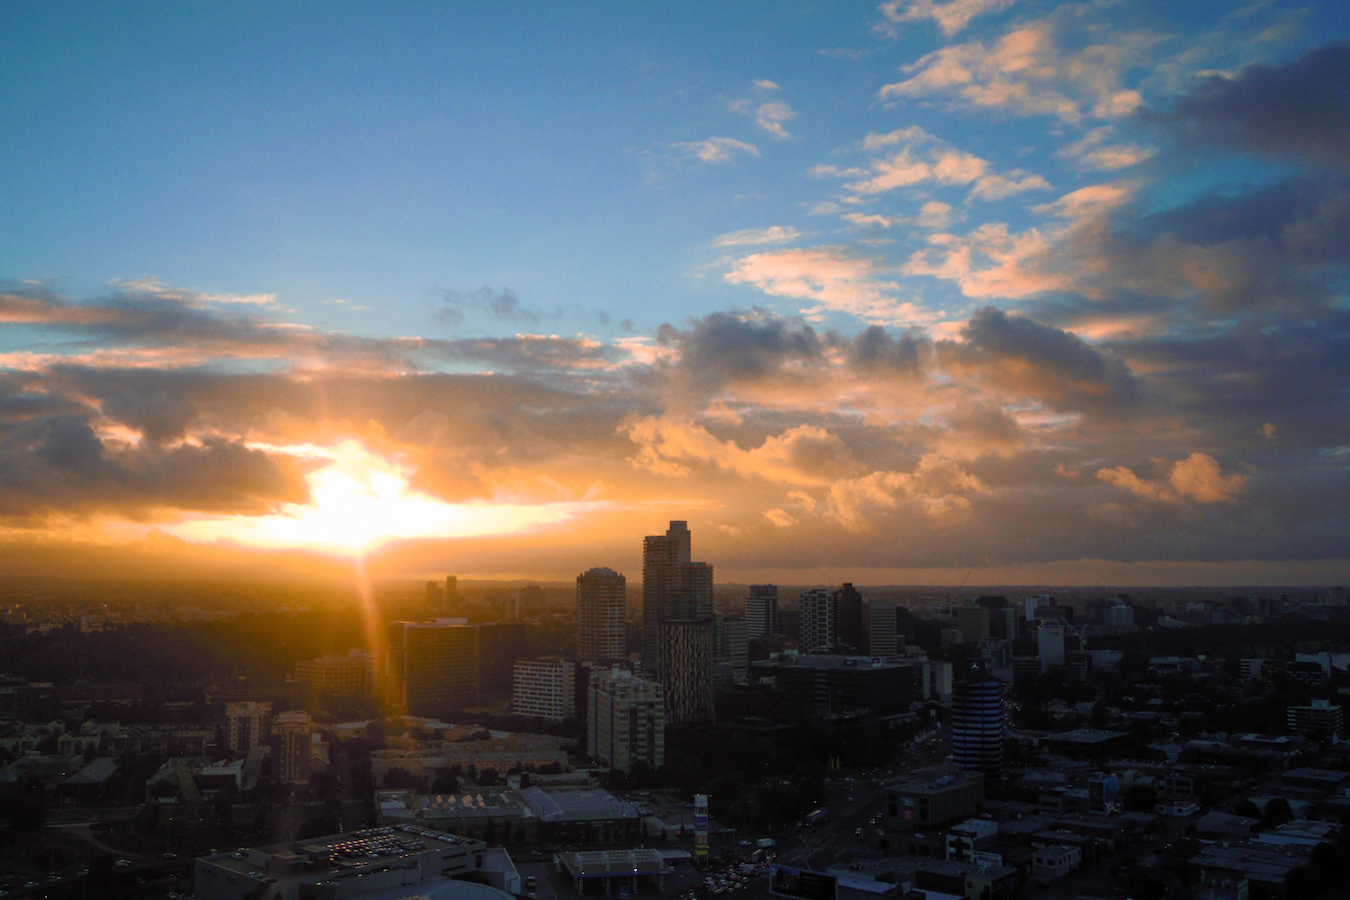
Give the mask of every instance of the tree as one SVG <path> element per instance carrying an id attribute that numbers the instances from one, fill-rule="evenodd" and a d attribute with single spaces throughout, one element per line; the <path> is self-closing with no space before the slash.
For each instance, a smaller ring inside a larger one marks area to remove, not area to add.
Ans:
<path id="1" fill-rule="evenodd" d="M 1294 813 L 1288 801 L 1284 798 L 1276 797 L 1267 801 L 1262 817 L 1262 824 L 1267 827 L 1276 827 L 1294 820 Z"/>
<path id="2" fill-rule="evenodd" d="M 1253 819 L 1262 819 L 1262 814 L 1260 808 L 1249 798 L 1238 803 L 1234 809 L 1234 814 L 1240 816 Z"/>
<path id="3" fill-rule="evenodd" d="M 1130 786 L 1125 792 L 1124 801 L 1126 811 L 1155 813 L 1158 797 L 1157 790 L 1149 785 L 1136 784 Z"/>

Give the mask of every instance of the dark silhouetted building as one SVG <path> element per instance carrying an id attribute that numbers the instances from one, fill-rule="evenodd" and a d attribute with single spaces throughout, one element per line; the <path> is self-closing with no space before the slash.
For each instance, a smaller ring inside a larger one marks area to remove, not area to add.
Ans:
<path id="1" fill-rule="evenodd" d="M 577 576 L 577 658 L 584 661 L 603 662 L 623 659 L 626 655 L 625 633 L 626 581 L 624 575 L 608 568 L 593 568 Z"/>
<path id="2" fill-rule="evenodd" d="M 477 626 L 479 633 L 479 688 L 480 702 L 487 703 L 510 699 L 513 693 L 513 676 L 515 663 L 526 655 L 526 625 L 522 623 L 486 623 Z"/>
<path id="3" fill-rule="evenodd" d="M 1002 770 L 1002 683 L 988 675 L 977 662 L 953 683 L 951 732 L 954 763 L 963 770 L 980 772 L 991 777 L 998 777 Z"/>
<path id="4" fill-rule="evenodd" d="M 745 603 L 745 614 L 747 625 L 747 639 L 752 641 L 767 634 L 776 634 L 778 629 L 777 586 L 769 584 L 751 585 Z"/>
<path id="5" fill-rule="evenodd" d="M 393 709 L 417 716 L 438 717 L 452 714 L 479 704 L 479 627 L 445 621 L 405 622 L 388 623 L 385 656 L 386 701 Z"/>
<path id="6" fill-rule="evenodd" d="M 832 593 L 836 623 L 835 643 L 842 643 L 851 648 L 854 653 L 861 653 L 867 648 L 863 611 L 863 599 L 861 593 L 855 589 L 852 583 L 845 583 Z"/>
<path id="7" fill-rule="evenodd" d="M 663 686 L 667 722 L 679 722 L 710 718 L 713 713 L 712 677 L 714 632 L 712 619 L 713 567 L 705 563 L 691 561 L 691 536 L 685 521 L 671 521 L 667 534 L 644 537 L 643 558 L 643 663 L 654 679 Z"/>

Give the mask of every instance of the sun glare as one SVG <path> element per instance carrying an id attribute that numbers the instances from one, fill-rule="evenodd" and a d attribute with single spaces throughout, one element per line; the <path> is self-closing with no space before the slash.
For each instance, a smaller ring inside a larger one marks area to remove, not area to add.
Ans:
<path id="1" fill-rule="evenodd" d="M 276 452 L 328 460 L 306 476 L 311 496 L 309 504 L 286 504 L 278 513 L 259 516 L 219 516 L 198 518 L 163 529 L 170 534 L 192 541 L 227 541 L 268 548 L 304 548 L 357 555 L 390 540 L 413 538 L 451 538 L 517 533 L 568 520 L 605 504 L 592 501 L 533 504 L 481 502 L 451 504 L 410 488 L 408 468 L 371 453 L 356 441 L 346 441 L 333 450 L 312 447 L 268 448 Z"/>

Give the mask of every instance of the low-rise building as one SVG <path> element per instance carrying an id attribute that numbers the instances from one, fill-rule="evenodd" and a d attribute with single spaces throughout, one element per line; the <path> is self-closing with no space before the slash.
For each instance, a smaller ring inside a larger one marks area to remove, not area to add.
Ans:
<path id="1" fill-rule="evenodd" d="M 1032 878 L 1042 880 L 1053 880 L 1064 876 L 1081 866 L 1081 850 L 1076 846 L 1053 844 L 1036 849 L 1033 855 L 1032 866 Z"/>
<path id="2" fill-rule="evenodd" d="M 887 819 L 889 826 L 910 829 L 925 829 L 940 828 L 973 816 L 978 810 L 984 796 L 984 776 L 980 773 L 963 773 L 943 776 L 935 779 L 914 779 L 893 784 L 888 792 Z"/>

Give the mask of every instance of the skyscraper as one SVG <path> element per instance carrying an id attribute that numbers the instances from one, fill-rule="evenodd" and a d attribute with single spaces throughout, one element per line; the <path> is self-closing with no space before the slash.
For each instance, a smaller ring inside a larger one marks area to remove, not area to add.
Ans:
<path id="1" fill-rule="evenodd" d="M 513 692 L 513 669 L 516 661 L 525 656 L 526 624 L 517 622 L 499 622 L 476 625 L 479 634 L 479 696 L 482 703 L 496 702 L 512 698 Z"/>
<path id="2" fill-rule="evenodd" d="M 1053 668 L 1064 666 L 1066 661 L 1065 628 L 1061 622 L 1047 622 L 1038 628 L 1038 648 L 1041 673 L 1045 673 Z"/>
<path id="3" fill-rule="evenodd" d="M 385 662 L 387 702 L 394 708 L 412 715 L 435 717 L 454 713 L 479 703 L 479 631 L 477 627 L 445 621 L 421 622 L 402 622 L 388 623 Z"/>
<path id="4" fill-rule="evenodd" d="M 754 640 L 766 634 L 778 633 L 777 610 L 777 586 L 769 584 L 751 585 L 745 603 L 748 640 Z"/>
<path id="5" fill-rule="evenodd" d="M 801 652 L 828 651 L 838 640 L 836 609 L 836 595 L 825 589 L 817 589 L 803 592 L 800 597 L 801 632 L 799 642 Z"/>
<path id="6" fill-rule="evenodd" d="M 988 675 L 980 663 L 972 663 L 970 668 L 952 686 L 952 735 L 953 761 L 961 769 L 983 772 L 986 776 L 996 777 L 1002 773 L 1002 683 Z"/>
<path id="7" fill-rule="evenodd" d="M 667 719 L 673 723 L 711 717 L 713 640 L 712 611 L 713 569 L 707 563 L 691 561 L 691 540 L 686 521 L 672 521 L 666 535 L 644 537 L 643 596 L 643 663 L 663 687 L 667 705 Z"/>
<path id="8" fill-rule="evenodd" d="M 737 614 L 715 615 L 715 639 L 714 662 L 730 662 L 736 682 L 744 681 L 748 671 L 748 642 L 746 617 Z"/>
<path id="9" fill-rule="evenodd" d="M 623 575 L 609 568 L 593 568 L 577 576 L 577 658 L 584 661 L 601 662 L 623 659 L 626 654 L 625 636 L 626 580 Z"/>
<path id="10" fill-rule="evenodd" d="M 664 764 L 665 704 L 661 685 L 632 675 L 628 670 L 616 668 L 609 672 L 596 672 L 592 677 L 588 692 L 587 751 L 590 756 L 612 767 L 628 772 L 636 761 L 643 761 L 653 770 Z"/>
<path id="11" fill-rule="evenodd" d="M 270 738 L 272 717 L 272 704 L 247 701 L 226 703 L 226 738 L 227 748 L 231 753 L 243 756 L 255 747 L 267 743 Z"/>
<path id="12" fill-rule="evenodd" d="M 845 583 L 833 593 L 835 622 L 835 642 L 849 645 L 854 653 L 862 653 L 866 645 L 865 638 L 862 595 L 854 587 L 852 583 Z"/>
<path id="13" fill-rule="evenodd" d="M 289 711 L 278 714 L 273 724 L 273 739 L 279 763 L 276 767 L 282 783 L 291 784 L 308 784 L 311 768 L 313 724 L 310 716 L 305 711 Z"/>
<path id="14" fill-rule="evenodd" d="M 873 601 L 869 611 L 870 620 L 868 650 L 870 656 L 893 661 L 900 655 L 901 642 L 897 630 L 898 619 L 897 614 L 897 607 L 893 602 Z"/>

